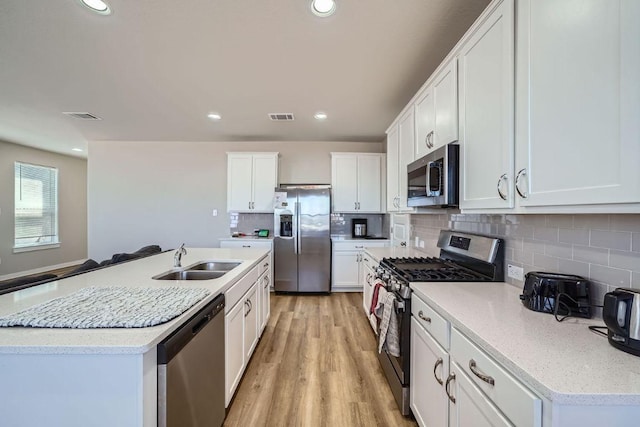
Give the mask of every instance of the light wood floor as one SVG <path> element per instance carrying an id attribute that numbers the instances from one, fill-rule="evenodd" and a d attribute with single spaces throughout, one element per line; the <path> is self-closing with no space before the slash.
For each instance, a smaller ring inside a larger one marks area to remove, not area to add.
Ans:
<path id="1" fill-rule="evenodd" d="M 377 358 L 375 338 L 362 309 L 362 293 L 335 293 L 330 295 L 272 295 L 270 320 L 237 391 L 224 425 L 229 426 L 416 426 L 415 421 L 403 417 L 398 410 Z"/>

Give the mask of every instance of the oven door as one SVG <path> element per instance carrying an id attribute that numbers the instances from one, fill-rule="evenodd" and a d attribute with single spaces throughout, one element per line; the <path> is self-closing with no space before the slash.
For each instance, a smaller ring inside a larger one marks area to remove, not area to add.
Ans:
<path id="1" fill-rule="evenodd" d="M 411 314 L 410 299 L 404 299 L 396 294 L 396 314 L 398 321 L 400 356 L 393 356 L 387 352 L 386 347 L 383 347 L 380 357 L 383 357 L 389 361 L 397 378 L 402 386 L 407 386 L 409 383 L 410 374 L 409 370 L 410 366 L 409 360 L 410 350 L 410 334 Z M 377 326 L 378 337 L 380 333 L 380 325 Z"/>

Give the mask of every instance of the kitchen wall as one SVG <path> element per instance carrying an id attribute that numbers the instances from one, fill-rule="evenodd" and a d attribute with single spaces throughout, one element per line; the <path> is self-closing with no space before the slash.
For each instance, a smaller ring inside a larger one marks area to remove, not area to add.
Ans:
<path id="1" fill-rule="evenodd" d="M 497 236 L 505 239 L 507 263 L 523 267 L 525 271 L 544 271 L 574 274 L 590 279 L 593 286 L 594 303 L 601 304 L 605 293 L 618 287 L 632 287 L 640 290 L 640 214 L 594 215 L 487 215 L 447 213 L 430 215 L 411 215 L 412 233 L 412 244 L 416 236 L 425 241 L 425 251 L 436 256 L 435 247 L 439 230 L 445 228 Z M 524 283 L 508 278 L 504 279 L 520 289 Z"/>
<path id="2" fill-rule="evenodd" d="M 45 269 L 51 266 L 84 261 L 87 255 L 87 160 L 80 158 L 72 157 L 0 141 L 0 276 L 13 276 L 20 272 Z M 14 161 L 19 161 L 58 168 L 59 200 L 58 198 L 60 247 L 43 250 L 13 253 L 14 233 Z"/>
<path id="3" fill-rule="evenodd" d="M 230 218 L 226 211 L 226 151 L 276 151 L 280 153 L 279 183 L 331 183 L 331 165 L 330 152 L 383 152 L 383 143 L 339 142 L 154 142 L 93 141 L 89 143 L 88 161 L 89 227 L 88 240 L 90 257 L 98 260 L 106 258 L 117 252 L 127 252 L 152 243 L 158 244 L 164 249 L 174 248 L 183 242 L 190 246 L 217 246 L 219 237 L 230 236 Z M 213 209 L 218 209 L 218 216 L 212 216 Z"/>

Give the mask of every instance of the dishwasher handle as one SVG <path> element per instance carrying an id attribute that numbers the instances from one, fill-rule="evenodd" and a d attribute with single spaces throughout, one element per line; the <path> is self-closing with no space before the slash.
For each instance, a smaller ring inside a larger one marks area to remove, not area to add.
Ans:
<path id="1" fill-rule="evenodd" d="M 178 328 L 169 336 L 157 346 L 157 364 L 166 364 L 175 356 L 217 315 L 223 315 L 223 311 L 225 306 L 225 299 L 224 294 L 221 294 Z"/>

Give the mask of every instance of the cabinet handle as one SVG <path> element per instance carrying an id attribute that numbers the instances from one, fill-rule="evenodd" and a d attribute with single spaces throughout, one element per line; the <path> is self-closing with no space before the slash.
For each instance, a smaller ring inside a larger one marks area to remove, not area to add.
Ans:
<path id="1" fill-rule="evenodd" d="M 432 131 L 427 134 L 427 144 L 428 148 L 433 148 L 434 146 L 433 140 L 434 132 L 435 131 Z"/>
<path id="2" fill-rule="evenodd" d="M 269 263 L 265 263 L 263 266 L 263 268 L 267 268 L 269 265 Z"/>
<path id="3" fill-rule="evenodd" d="M 438 367 L 438 366 L 443 364 L 443 359 L 439 357 L 434 365 L 433 373 L 436 380 L 440 385 L 443 385 L 443 381 L 442 379 L 437 377 L 436 371 Z"/>
<path id="4" fill-rule="evenodd" d="M 247 300 L 246 299 L 244 303 L 246 308 L 249 308 L 249 301 Z M 245 309 L 244 317 L 247 317 L 250 311 L 250 308 L 249 311 L 246 311 Z"/>
<path id="5" fill-rule="evenodd" d="M 249 248 L 252 246 L 250 245 L 242 245 L 243 248 Z"/>
<path id="6" fill-rule="evenodd" d="M 429 317 L 425 317 L 423 312 L 421 309 L 418 314 L 418 317 L 428 323 L 431 323 L 431 318 Z"/>
<path id="7" fill-rule="evenodd" d="M 519 180 L 521 176 L 526 176 L 526 169 L 522 168 L 518 173 L 515 180 L 515 188 L 517 192 L 521 198 L 527 198 L 528 196 L 527 194 L 522 192 L 519 187 Z"/>
<path id="8" fill-rule="evenodd" d="M 497 191 L 501 199 L 506 201 L 507 200 L 507 196 L 501 192 L 501 184 L 502 182 L 507 180 L 507 174 L 503 174 L 499 179 L 497 185 Z"/>
<path id="9" fill-rule="evenodd" d="M 449 391 L 449 385 L 451 381 L 455 380 L 456 376 L 455 377 L 455 373 L 452 372 L 448 377 L 445 384 L 445 391 L 450 401 L 455 404 L 457 402 L 456 401 L 455 397 L 450 394 Z"/>
<path id="10" fill-rule="evenodd" d="M 401 248 L 402 247 L 406 247 L 407 243 L 404 241 L 400 243 Z"/>
<path id="11" fill-rule="evenodd" d="M 469 363 L 469 367 L 472 373 L 482 380 L 483 381 L 493 386 L 495 385 L 495 381 L 493 377 L 484 374 L 478 370 L 476 366 L 476 362 L 472 359 L 470 359 Z"/>

